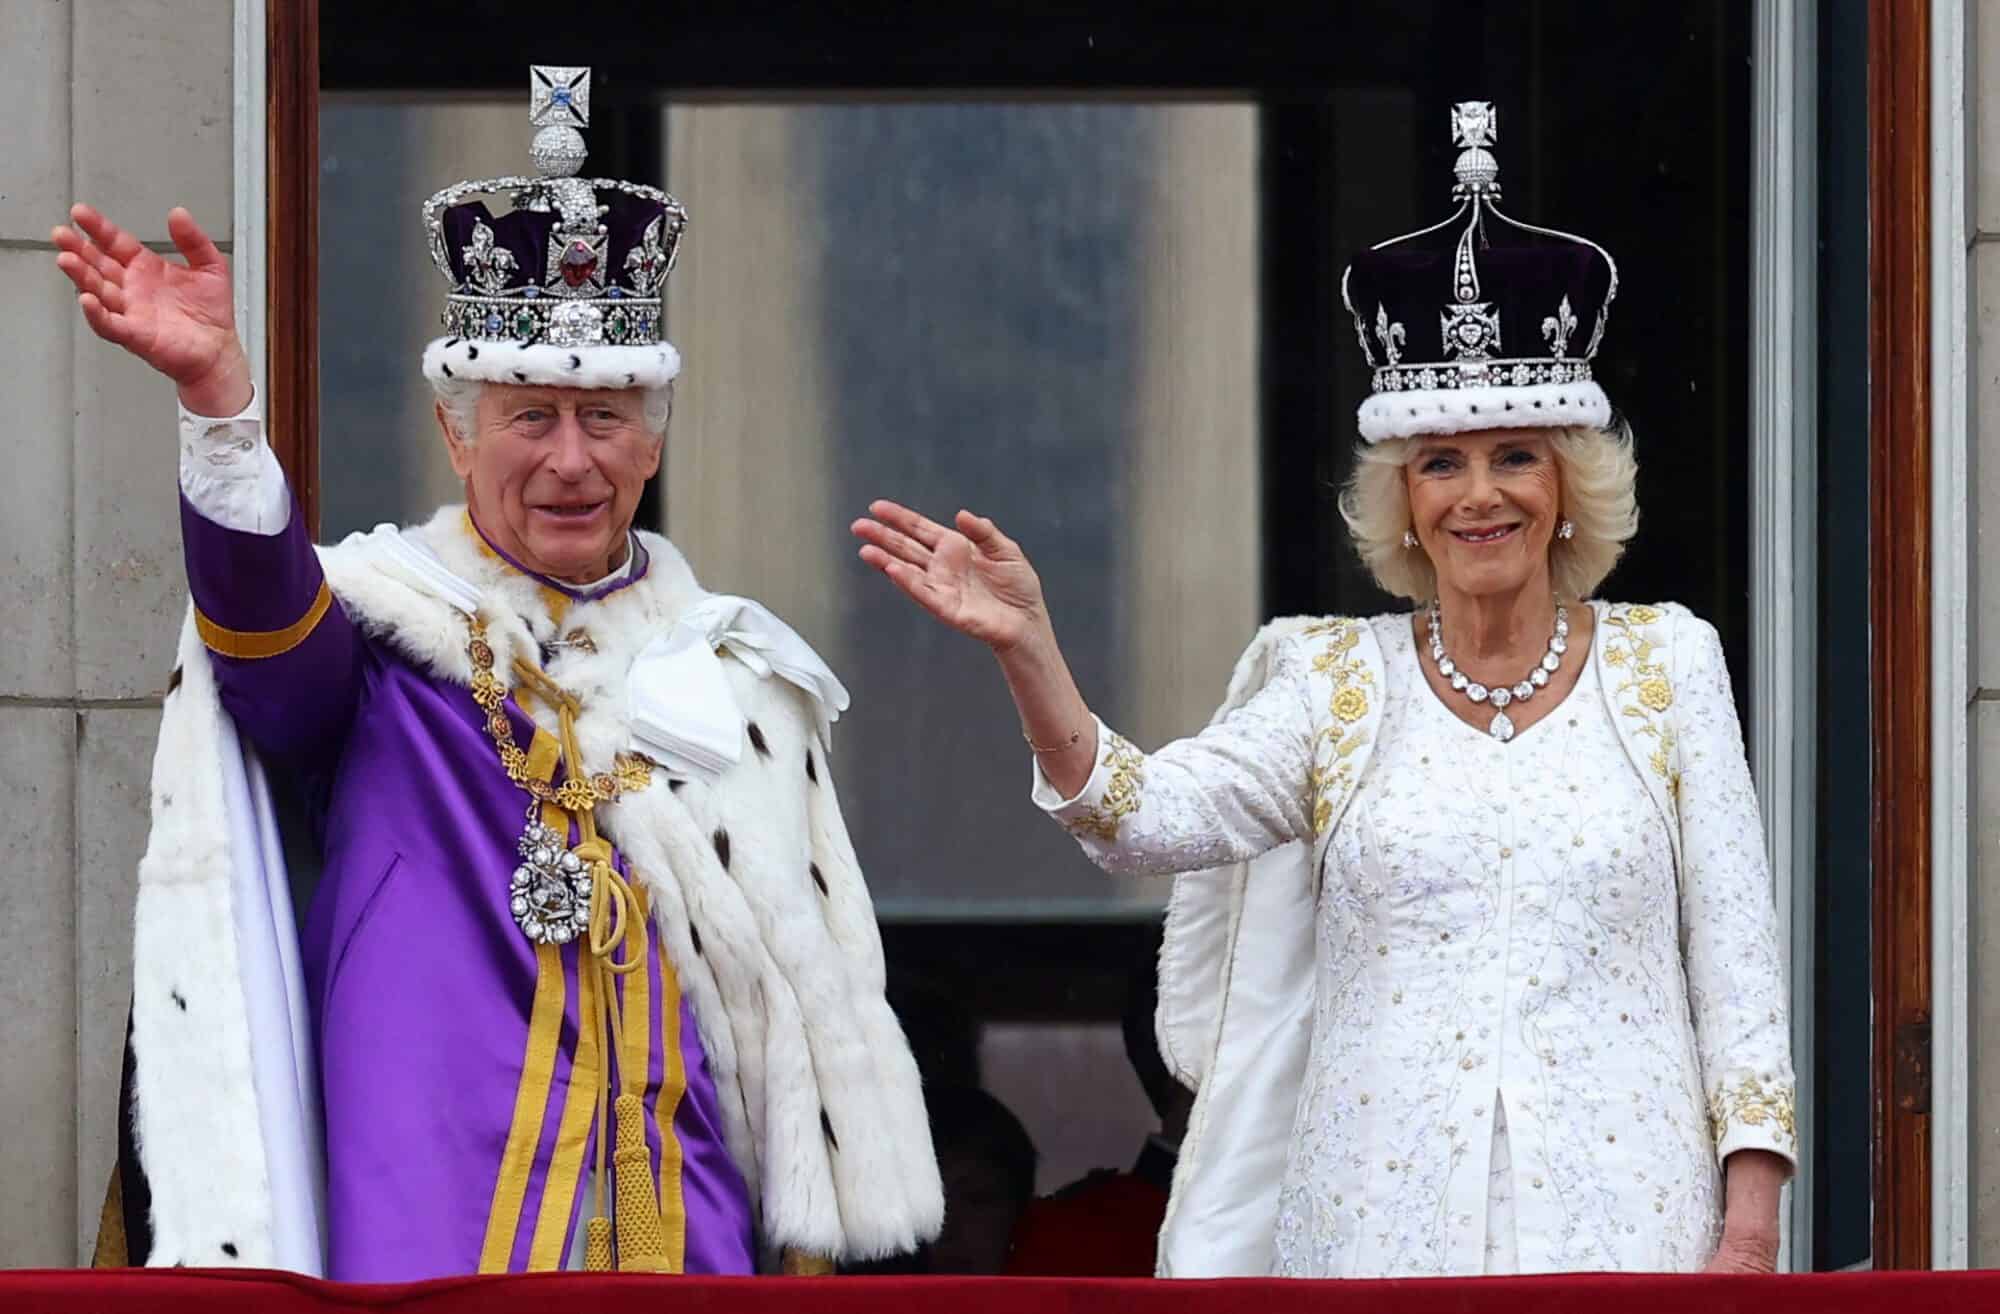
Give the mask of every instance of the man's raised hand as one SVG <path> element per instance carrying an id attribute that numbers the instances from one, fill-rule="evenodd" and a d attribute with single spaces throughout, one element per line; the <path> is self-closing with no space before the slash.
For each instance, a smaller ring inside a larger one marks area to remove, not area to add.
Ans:
<path id="1" fill-rule="evenodd" d="M 232 282 L 227 261 L 186 209 L 176 207 L 168 215 L 168 232 L 187 264 L 164 259 L 90 206 L 79 204 L 71 209 L 72 224 L 53 229 L 57 266 L 78 289 L 78 305 L 89 327 L 101 338 L 125 349 L 177 383 L 184 406 L 200 415 L 225 416 L 238 412 L 251 401 L 250 369 L 234 324 Z"/>

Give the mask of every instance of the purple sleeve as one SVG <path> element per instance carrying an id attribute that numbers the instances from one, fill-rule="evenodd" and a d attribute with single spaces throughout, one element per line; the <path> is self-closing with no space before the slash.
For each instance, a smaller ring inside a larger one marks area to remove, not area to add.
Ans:
<path id="1" fill-rule="evenodd" d="M 183 495 L 181 513 L 186 568 L 199 631 L 211 655 L 223 705 L 242 731 L 264 755 L 291 760 L 329 758 L 339 752 L 357 702 L 362 668 L 362 639 L 327 586 L 321 566 L 296 507 L 285 530 L 265 535 L 229 529 L 205 518 Z"/>

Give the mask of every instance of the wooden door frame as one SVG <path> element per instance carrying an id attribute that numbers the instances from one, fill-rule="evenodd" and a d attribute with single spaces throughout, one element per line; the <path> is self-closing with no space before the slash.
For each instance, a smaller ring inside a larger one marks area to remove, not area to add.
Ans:
<path id="1" fill-rule="evenodd" d="M 1929 5 L 1901 0 L 1870 0 L 1868 13 L 1869 287 L 1870 666 L 1873 677 L 1871 846 L 1873 990 L 1873 1255 L 1876 1268 L 1929 1268 L 1932 1236 L 1932 627 L 1931 42 Z"/>
<path id="2" fill-rule="evenodd" d="M 1908 0 L 1869 0 L 1868 70 L 1870 253 L 1870 659 L 1877 696 L 1871 725 L 1873 918 L 1873 1253 L 1877 1268 L 1926 1268 L 1931 1263 L 1931 661 L 1931 539 L 1930 6 Z M 274 446 L 313 532 L 319 529 L 317 266 L 319 58 L 319 0 L 267 0 L 268 262 L 268 418 Z"/>
<path id="3" fill-rule="evenodd" d="M 310 530 L 317 539 L 320 524 L 318 345 L 319 0 L 266 0 L 267 67 L 266 90 L 267 160 L 266 197 L 267 431 Z"/>

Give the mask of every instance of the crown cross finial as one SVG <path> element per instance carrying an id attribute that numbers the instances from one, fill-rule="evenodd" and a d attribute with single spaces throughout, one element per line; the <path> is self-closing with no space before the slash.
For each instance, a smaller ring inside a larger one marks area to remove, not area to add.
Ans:
<path id="1" fill-rule="evenodd" d="M 531 123 L 537 127 L 556 125 L 583 128 L 589 127 L 590 71 L 587 67 L 531 65 Z"/>
<path id="2" fill-rule="evenodd" d="M 1451 113 L 1453 143 L 1461 149 L 1453 170 L 1457 181 L 1453 196 L 1462 199 L 1469 196 L 1498 196 L 1497 161 L 1488 148 L 1497 141 L 1497 111 L 1491 102 L 1469 101 L 1454 104 Z"/>
<path id="3" fill-rule="evenodd" d="M 589 126 L 590 72 L 588 68 L 532 65 L 530 80 L 531 99 L 530 120 L 538 129 L 529 151 L 540 175 L 554 178 L 571 177 L 578 173 L 588 152 L 580 128 Z"/>
<path id="4" fill-rule="evenodd" d="M 1497 112 L 1492 102 L 1469 101 L 1456 103 L 1452 108 L 1452 128 L 1454 145 L 1462 149 L 1468 149 L 1494 145 L 1497 138 Z"/>

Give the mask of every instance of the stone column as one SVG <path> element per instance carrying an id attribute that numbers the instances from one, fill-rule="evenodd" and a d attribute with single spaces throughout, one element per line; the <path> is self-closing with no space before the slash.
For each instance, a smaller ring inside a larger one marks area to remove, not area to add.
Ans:
<path id="1" fill-rule="evenodd" d="M 13 875 L 0 975 L 0 1099 L 9 1127 L 0 1138 L 0 1265 L 64 1265 L 89 1256 L 115 1139 L 115 1106 L 129 983 L 130 915 L 135 866 L 143 843 L 152 745 L 185 595 L 179 555 L 172 389 L 142 366 L 94 339 L 80 321 L 47 239 L 73 196 L 92 201 L 151 244 L 164 247 L 166 210 L 185 203 L 229 251 L 232 207 L 231 122 L 232 6 L 229 0 L 7 0 L 0 14 L 0 72 L 16 116 L 0 186 L 0 318 L 14 328 L 0 365 L 0 392 L 10 400 L 9 514 L 0 520 L 0 582 L 10 626 L 10 660 L 0 664 L 0 786 L 9 802 L 0 831 Z"/>
<path id="2" fill-rule="evenodd" d="M 1971 1265 L 1977 1269 L 2000 1265 L 2000 1058 L 2000 993 L 1991 984 L 2000 976 L 2000 897 L 1993 884 L 2000 876 L 2000 431 L 1994 424 L 2000 417 L 2000 80 L 2000 14 L 1984 3 L 1967 7 L 1970 47 L 1963 93 L 1968 137 L 1969 263 L 1970 424 L 1973 435 L 1973 600 L 1940 599 L 1938 605 L 1974 605 L 1971 734 L 1974 860 L 1970 879 L 1971 987 L 1966 1005 L 1970 1030 Z"/>

